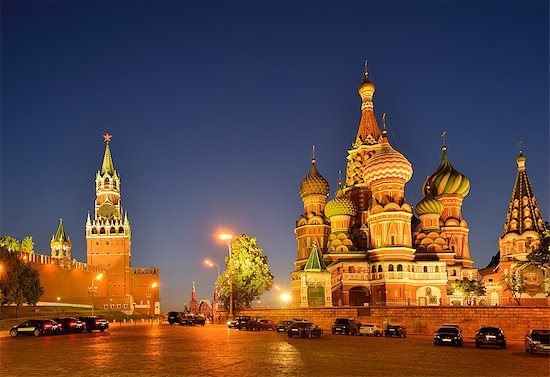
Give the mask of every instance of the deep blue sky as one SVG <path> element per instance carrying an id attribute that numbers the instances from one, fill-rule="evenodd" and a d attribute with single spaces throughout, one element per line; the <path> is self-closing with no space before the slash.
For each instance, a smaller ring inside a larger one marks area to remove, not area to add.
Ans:
<path id="1" fill-rule="evenodd" d="M 471 253 L 477 267 L 484 267 L 496 252 L 516 174 L 517 141 L 523 140 L 528 172 L 544 216 L 548 221 L 549 63 L 549 12 L 548 1 L 482 2 L 289 2 L 281 3 L 81 1 L 1 1 L 1 234 L 34 237 L 37 252 L 49 254 L 50 239 L 61 216 L 73 243 L 72 256 L 85 261 L 84 228 L 87 210 L 93 210 L 95 173 L 100 167 L 104 146 L 101 135 L 107 131 L 114 135 L 111 145 L 114 163 L 122 178 L 122 204 L 128 211 L 132 229 L 132 264 L 136 267 L 159 266 L 163 310 L 179 308 L 190 298 L 192 280 L 197 281 L 198 298 L 211 297 L 216 273 L 201 264 L 205 256 L 222 263 L 227 248 L 214 239 L 218 227 L 257 236 L 278 284 L 290 289 L 289 275 L 296 257 L 295 221 L 304 210 L 297 188 L 310 167 L 311 144 L 316 144 L 318 168 L 331 184 L 333 195 L 339 169 L 345 170 L 347 150 L 354 140 L 360 116 L 360 99 L 356 91 L 362 80 L 363 60 L 369 59 L 370 78 L 376 85 L 375 114 L 387 113 L 392 145 L 412 162 L 415 175 L 405 188 L 414 205 L 421 199 L 421 182 L 439 166 L 442 129 L 448 132 L 448 154 L 453 165 L 471 180 L 471 192 L 464 201 L 463 214 L 470 227 Z"/>

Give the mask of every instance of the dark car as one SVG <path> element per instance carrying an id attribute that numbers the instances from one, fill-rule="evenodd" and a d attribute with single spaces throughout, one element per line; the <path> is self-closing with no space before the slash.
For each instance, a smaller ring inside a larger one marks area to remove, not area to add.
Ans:
<path id="1" fill-rule="evenodd" d="M 452 327 L 443 326 L 434 333 L 434 337 L 433 341 L 434 345 L 445 345 L 443 344 L 455 345 L 461 347 L 463 346 L 463 340 L 462 335 L 458 328 Z"/>
<path id="2" fill-rule="evenodd" d="M 343 333 L 347 335 L 351 334 L 352 335 L 358 335 L 361 324 L 350 318 L 337 318 L 332 326 L 332 334 Z"/>
<path id="3" fill-rule="evenodd" d="M 277 324 L 276 329 L 277 332 L 283 332 L 287 331 L 287 328 L 295 322 L 291 320 L 284 320 L 282 321 L 281 321 Z"/>
<path id="4" fill-rule="evenodd" d="M 550 353 L 550 329 L 539 329 L 537 330 L 531 330 L 526 334 L 525 341 L 525 352 L 532 353 L 540 352 L 545 353 Z"/>
<path id="5" fill-rule="evenodd" d="M 183 312 L 182 312 L 173 311 L 168 313 L 168 322 L 171 326 L 172 325 L 175 323 L 179 323 L 184 315 Z"/>
<path id="6" fill-rule="evenodd" d="M 105 318 L 98 316 L 87 316 L 85 317 L 80 317 L 79 320 L 83 321 L 86 325 L 86 330 L 87 332 L 91 332 L 95 330 L 98 330 L 102 332 L 109 328 L 109 322 Z"/>
<path id="7" fill-rule="evenodd" d="M 490 327 L 482 326 L 476 331 L 475 338 L 475 347 L 479 347 L 482 345 L 487 345 L 498 346 L 504 349 L 506 348 L 506 343 L 505 336 L 502 330 L 498 327 Z"/>
<path id="8" fill-rule="evenodd" d="M 388 325 L 384 332 L 384 336 L 387 337 L 392 337 L 396 336 L 397 337 L 401 337 L 405 338 L 406 336 L 406 328 L 403 327 L 399 325 Z"/>
<path id="9" fill-rule="evenodd" d="M 241 330 L 254 331 L 258 331 L 263 330 L 263 326 L 260 322 L 255 319 L 251 319 L 248 321 L 243 325 L 244 324 L 239 325 L 238 329 Z"/>
<path id="10" fill-rule="evenodd" d="M 302 321 L 298 321 L 291 324 L 287 329 L 287 334 L 289 338 L 296 336 L 297 337 L 304 337 L 309 338 L 318 337 L 320 338 L 322 336 L 323 330 L 317 325 L 311 322 Z"/>
<path id="11" fill-rule="evenodd" d="M 236 328 L 237 324 L 238 323 L 236 319 L 232 319 L 234 320 L 228 320 L 227 323 L 228 328 Z"/>
<path id="12" fill-rule="evenodd" d="M 193 316 L 193 317 L 195 325 L 199 325 L 204 326 L 206 322 L 206 318 L 204 316 L 198 315 L 197 315 Z"/>
<path id="13" fill-rule="evenodd" d="M 276 325 L 272 320 L 266 319 L 260 319 L 259 322 L 261 324 L 262 328 L 262 330 L 276 330 Z"/>
<path id="14" fill-rule="evenodd" d="M 240 329 L 245 328 L 249 321 L 256 321 L 256 319 L 255 317 L 247 316 L 239 316 L 235 318 L 236 323 L 235 326 L 235 327 L 240 330 Z"/>
<path id="15" fill-rule="evenodd" d="M 206 321 L 205 317 L 191 314 L 190 314 L 181 318 L 179 324 L 183 326 L 185 325 L 194 326 L 198 324 L 202 326 L 204 326 Z"/>
<path id="16" fill-rule="evenodd" d="M 58 325 L 60 334 L 73 333 L 80 333 L 86 330 L 86 326 L 85 322 L 73 317 L 58 317 L 53 319 Z"/>
<path id="17" fill-rule="evenodd" d="M 58 324 L 54 321 L 46 319 L 44 320 L 29 320 L 20 324 L 21 325 L 13 326 L 10 330 L 10 336 L 15 337 L 19 335 L 30 335 L 39 336 L 49 334 L 58 334 L 59 330 Z"/>

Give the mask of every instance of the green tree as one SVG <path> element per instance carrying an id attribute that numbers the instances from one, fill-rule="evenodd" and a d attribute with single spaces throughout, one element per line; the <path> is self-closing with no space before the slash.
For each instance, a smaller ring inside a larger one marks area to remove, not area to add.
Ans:
<path id="1" fill-rule="evenodd" d="M 452 283 L 454 291 L 466 297 L 467 305 L 473 305 L 474 301 L 474 297 L 485 296 L 486 290 L 484 285 L 481 281 L 465 278 L 461 279 L 463 280 L 458 280 Z"/>
<path id="2" fill-rule="evenodd" d="M 257 244 L 257 239 L 244 234 L 242 234 L 235 239 L 231 246 L 232 255 L 233 289 L 233 300 L 234 308 L 250 307 L 252 302 L 272 287 L 273 281 L 273 277 L 267 264 L 267 256 L 263 256 L 263 250 Z M 229 308 L 229 299 L 230 295 L 228 274 L 230 265 L 230 259 L 226 257 L 226 264 L 227 268 L 218 279 L 219 297 L 225 308 Z"/>
<path id="3" fill-rule="evenodd" d="M 516 302 L 519 307 L 521 304 L 521 295 L 527 291 L 524 282 L 525 279 L 519 274 L 513 271 L 511 271 L 510 275 L 505 275 L 503 280 L 500 283 L 504 290 L 510 292 L 512 297 Z"/>
<path id="4" fill-rule="evenodd" d="M 34 252 L 34 244 L 32 236 L 26 236 L 21 242 L 19 250 L 23 252 L 32 253 Z"/>
<path id="5" fill-rule="evenodd" d="M 5 248 L 9 251 L 14 251 L 16 252 L 20 250 L 20 245 L 18 240 L 12 237 L 8 236 L 0 236 L 0 247 L 4 247 Z"/>
<path id="6" fill-rule="evenodd" d="M 35 305 L 44 292 L 43 288 L 40 283 L 40 279 L 38 271 L 32 267 L 30 263 L 27 264 L 20 260 L 17 254 L 9 251 L 6 247 L 0 247 L 0 263 L 2 266 L 2 272 L 0 275 L 0 306 L 12 304 L 16 304 L 16 315 L 17 317 L 19 307 L 24 304 Z"/>

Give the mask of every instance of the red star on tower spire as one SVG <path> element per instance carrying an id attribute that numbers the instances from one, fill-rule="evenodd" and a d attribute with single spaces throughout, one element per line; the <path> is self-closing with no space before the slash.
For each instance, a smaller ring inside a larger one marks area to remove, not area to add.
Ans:
<path id="1" fill-rule="evenodd" d="M 112 137 L 112 135 L 107 132 L 105 135 L 101 135 L 104 137 L 104 141 L 106 142 L 110 142 Z"/>

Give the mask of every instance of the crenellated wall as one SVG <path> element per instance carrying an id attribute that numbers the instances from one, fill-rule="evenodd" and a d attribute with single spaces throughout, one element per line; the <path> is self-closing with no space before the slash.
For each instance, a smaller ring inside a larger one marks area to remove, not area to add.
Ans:
<path id="1" fill-rule="evenodd" d="M 529 329 L 542 328 L 550 329 L 550 306 L 544 307 L 375 307 L 353 308 L 319 308 L 285 309 L 251 309 L 235 311 L 235 315 L 248 315 L 267 318 L 277 321 L 285 319 L 303 318 L 316 323 L 326 331 L 330 331 L 335 318 L 355 318 L 362 323 L 375 323 L 383 327 L 389 324 L 400 324 L 406 327 L 409 334 L 431 335 L 444 323 L 458 324 L 462 328 L 465 339 L 472 338 L 479 327 L 483 325 L 500 326 L 509 340 L 522 340 Z"/>

